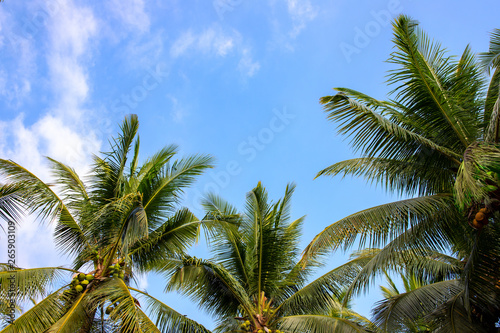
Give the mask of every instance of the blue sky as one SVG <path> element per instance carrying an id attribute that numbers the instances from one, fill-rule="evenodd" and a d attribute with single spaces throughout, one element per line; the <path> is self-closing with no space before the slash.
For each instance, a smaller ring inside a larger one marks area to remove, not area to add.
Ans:
<path id="1" fill-rule="evenodd" d="M 353 156 L 346 141 L 336 135 L 335 125 L 327 121 L 317 99 L 331 93 L 332 87 L 349 87 L 383 99 L 389 90 L 384 83 L 386 71 L 392 67 L 385 61 L 391 51 L 391 19 L 401 12 L 420 21 L 422 28 L 449 49 L 451 54 L 460 54 L 469 43 L 476 53 L 487 50 L 490 31 L 498 26 L 498 2 L 387 0 L 382 1 L 244 0 L 150 0 L 119 0 L 77 2 L 72 0 L 34 1 L 26 2 L 5 0 L 0 3 L 0 157 L 16 160 L 46 180 L 51 180 L 43 156 L 50 156 L 74 167 L 81 173 L 87 172 L 92 153 L 107 149 L 107 140 L 127 113 L 139 114 L 143 158 L 168 144 L 179 144 L 181 154 L 206 153 L 217 157 L 217 167 L 202 177 L 186 196 L 183 204 L 200 214 L 199 197 L 207 191 L 216 192 L 242 209 L 245 193 L 261 181 L 275 199 L 281 196 L 287 183 L 294 181 L 297 185 L 293 203 L 293 217 L 307 215 L 302 242 L 304 246 L 327 225 L 349 214 L 397 198 L 359 179 L 313 178 L 318 171 L 333 163 Z M 18 263 L 25 267 L 57 265 L 70 260 L 58 256 L 51 238 L 51 226 L 28 221 L 18 232 Z M 163 286 L 160 277 L 150 276 L 141 280 L 141 285 L 182 312 L 211 327 L 211 319 L 182 297 L 162 293 Z M 378 292 L 356 301 L 356 309 L 367 316 Z M 345 261 L 344 254 L 333 254 L 330 268 Z M 192 249 L 197 256 L 208 256 L 204 244 Z M 6 250 L 0 250 L 0 261 L 5 259 Z"/>

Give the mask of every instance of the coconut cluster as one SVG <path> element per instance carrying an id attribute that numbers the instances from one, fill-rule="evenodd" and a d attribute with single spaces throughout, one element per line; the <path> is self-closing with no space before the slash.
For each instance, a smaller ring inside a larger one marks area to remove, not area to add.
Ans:
<path id="1" fill-rule="evenodd" d="M 109 266 L 108 270 L 110 278 L 111 277 L 120 277 L 118 278 L 123 279 L 125 278 L 125 274 L 123 269 L 118 262 L 115 265 Z"/>
<path id="2" fill-rule="evenodd" d="M 491 215 L 491 210 L 485 207 L 479 210 L 475 215 L 474 219 L 472 222 L 472 226 L 477 229 L 479 230 L 481 229 L 489 223 L 489 218 Z"/>
<path id="3" fill-rule="evenodd" d="M 92 274 L 78 273 L 80 274 L 74 276 L 71 282 L 71 288 L 69 289 L 64 292 L 68 293 L 72 291 L 76 291 L 78 293 L 79 293 L 86 289 L 89 283 L 93 280 L 94 280 L 94 276 Z"/>
<path id="4" fill-rule="evenodd" d="M 266 327 L 265 329 L 263 328 L 262 328 L 255 330 L 255 329 L 252 324 L 249 320 L 245 320 L 244 322 L 240 324 L 240 329 L 245 332 L 267 333 L 285 333 L 279 330 L 273 330 Z"/>

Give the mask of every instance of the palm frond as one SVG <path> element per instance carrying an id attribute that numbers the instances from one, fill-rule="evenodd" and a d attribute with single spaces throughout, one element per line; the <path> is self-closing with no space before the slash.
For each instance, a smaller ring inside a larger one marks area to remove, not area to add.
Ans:
<path id="1" fill-rule="evenodd" d="M 132 291 L 141 294 L 148 304 L 148 311 L 155 322 L 156 327 L 162 332 L 171 333 L 177 332 L 184 333 L 210 333 L 210 331 L 198 323 L 186 317 L 152 296 L 142 291 L 132 288 L 128 288 Z"/>
<path id="2" fill-rule="evenodd" d="M 304 332 L 327 333 L 361 333 L 374 332 L 349 319 L 340 317 L 333 317 L 325 315 L 296 315 L 294 316 L 289 316 L 285 317 L 280 320 L 280 330 L 287 332 Z"/>
<path id="3" fill-rule="evenodd" d="M 390 332 L 397 331 L 405 322 L 415 320 L 428 314 L 437 309 L 439 305 L 454 297 L 463 290 L 457 280 L 448 280 L 423 286 L 414 290 L 400 294 L 390 298 L 380 301 L 373 310 L 374 316 L 374 323 L 384 332 Z"/>
<path id="4" fill-rule="evenodd" d="M 171 274 L 166 287 L 166 291 L 177 290 L 187 295 L 197 302 L 210 313 L 221 315 L 230 315 L 234 316 L 237 312 L 239 307 L 242 306 L 247 314 L 253 314 L 253 306 L 247 290 L 242 284 L 223 267 L 205 260 L 194 258 L 185 258 L 180 262 L 176 271 Z"/>
<path id="5" fill-rule="evenodd" d="M 0 333 L 23 333 L 44 332 L 60 318 L 64 315 L 68 307 L 66 303 L 60 294 L 63 288 L 68 287 L 64 285 L 64 287 L 45 297 L 45 298 L 19 317 L 11 324 L 4 329 L 0 331 Z"/>
<path id="6" fill-rule="evenodd" d="M 446 194 L 407 199 L 378 206 L 361 211 L 346 217 L 328 226 L 314 238 L 304 251 L 304 257 L 314 257 L 342 247 L 346 249 L 353 245 L 359 235 L 360 248 L 364 246 L 367 240 L 369 241 L 369 247 L 377 247 L 382 246 L 408 228 L 416 225 L 426 219 L 435 219 L 435 216 L 455 216 L 456 214 L 453 204 L 453 196 Z M 438 229 L 436 234 L 431 238 L 423 241 L 441 241 L 442 238 Z"/>
<path id="7" fill-rule="evenodd" d="M 455 172 L 447 168 L 443 168 L 439 165 L 429 165 L 428 161 L 415 157 L 403 161 L 391 159 L 372 157 L 365 157 L 346 160 L 336 163 L 324 169 L 317 174 L 317 177 L 326 175 L 334 177 L 340 174 L 344 177 L 348 175 L 358 177 L 362 177 L 374 183 L 384 185 L 387 191 L 411 195 L 425 195 L 437 193 L 445 193 L 453 191 L 450 185 L 455 179 Z"/>
<path id="8" fill-rule="evenodd" d="M 2 264 L 0 272 L 0 296 L 5 299 L 8 298 L 9 293 L 14 293 L 16 299 L 23 300 L 27 300 L 45 295 L 46 290 L 55 283 L 62 281 L 65 273 L 70 272 L 74 273 L 77 271 L 61 267 L 55 267 L 33 268 L 23 269 L 15 267 L 13 268 L 6 264 Z"/>

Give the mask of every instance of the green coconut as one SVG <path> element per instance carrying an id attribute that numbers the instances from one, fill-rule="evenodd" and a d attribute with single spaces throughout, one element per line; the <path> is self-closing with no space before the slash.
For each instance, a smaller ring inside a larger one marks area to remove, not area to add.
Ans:
<path id="1" fill-rule="evenodd" d="M 81 280 L 81 285 L 85 286 L 89 284 L 89 281 L 87 280 L 83 280 L 82 282 Z"/>
<path id="2" fill-rule="evenodd" d="M 78 278 L 80 281 L 85 280 L 86 274 L 82 273 L 81 272 L 78 276 Z"/>
<path id="3" fill-rule="evenodd" d="M 123 272 L 122 271 L 119 275 L 119 278 L 124 279 L 124 275 L 125 276 Z"/>
<path id="4" fill-rule="evenodd" d="M 76 291 L 79 292 L 83 291 L 83 286 L 81 285 L 77 285 L 75 288 Z"/>
<path id="5" fill-rule="evenodd" d="M 90 274 L 87 274 L 85 278 L 85 280 L 90 281 L 92 281 L 94 278 L 94 276 Z"/>

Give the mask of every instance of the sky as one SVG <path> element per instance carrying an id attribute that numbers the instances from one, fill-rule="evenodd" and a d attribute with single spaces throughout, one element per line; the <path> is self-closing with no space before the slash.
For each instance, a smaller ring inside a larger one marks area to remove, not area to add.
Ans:
<path id="1" fill-rule="evenodd" d="M 361 179 L 315 178 L 317 172 L 333 163 L 355 156 L 346 139 L 336 135 L 336 125 L 328 122 L 318 99 L 333 93 L 333 87 L 348 87 L 380 99 L 387 97 L 386 72 L 392 68 L 386 61 L 392 49 L 392 19 L 402 13 L 413 17 L 429 35 L 450 50 L 450 54 L 459 55 L 469 43 L 474 52 L 487 51 L 490 31 L 498 27 L 499 1 L 471 1 L 362 0 L 358 1 L 268 0 L 119 0 L 77 2 L 72 0 L 26 1 L 2 0 L 0 4 L 0 158 L 11 159 L 31 170 L 43 180 L 50 181 L 45 155 L 74 167 L 81 174 L 88 172 L 93 153 L 106 150 L 109 140 L 127 114 L 137 114 L 140 122 L 141 158 L 147 157 L 167 144 L 179 144 L 180 156 L 200 153 L 215 156 L 217 167 L 201 177 L 186 194 L 182 204 L 197 214 L 202 214 L 199 202 L 204 193 L 215 192 L 243 210 L 246 193 L 261 181 L 275 200 L 283 195 L 287 183 L 295 182 L 297 186 L 292 205 L 293 218 L 307 215 L 301 244 L 302 248 L 326 226 L 345 216 L 399 198 Z M 17 231 L 18 252 L 17 263 L 22 267 L 68 265 L 71 260 L 57 253 L 52 240 L 53 225 L 28 219 Z M 142 277 L 138 285 L 209 328 L 213 327 L 213 320 L 184 297 L 163 293 L 164 281 L 158 276 Z M 356 300 L 354 309 L 369 317 L 372 303 L 381 297 L 374 286 L 369 294 Z M 334 253 L 327 267 L 332 268 L 346 261 L 346 254 Z M 203 241 L 190 252 L 200 257 L 209 257 Z M 0 262 L 6 259 L 5 236 L 0 235 Z"/>

